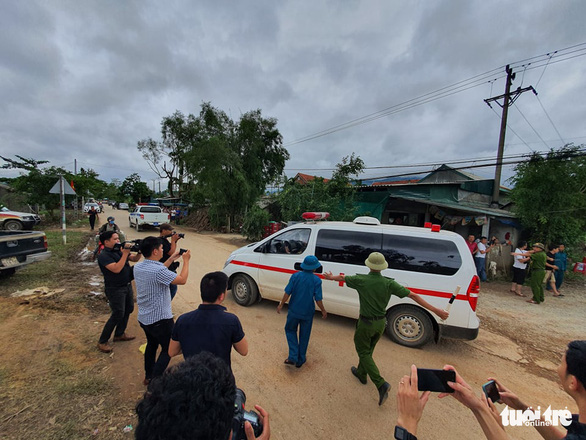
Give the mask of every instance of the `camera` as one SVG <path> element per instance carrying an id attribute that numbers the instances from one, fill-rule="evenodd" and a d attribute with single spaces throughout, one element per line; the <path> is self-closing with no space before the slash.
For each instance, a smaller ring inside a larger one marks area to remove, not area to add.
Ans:
<path id="1" fill-rule="evenodd" d="M 233 435 L 231 440 L 246 440 L 246 436 L 244 426 L 245 421 L 248 421 L 251 425 L 253 429 L 255 437 L 257 437 L 262 433 L 263 427 L 258 414 L 254 411 L 246 411 L 245 408 L 246 396 L 243 390 L 236 388 L 236 396 L 234 406 L 234 414 L 232 422 Z"/>
<path id="2" fill-rule="evenodd" d="M 127 245 L 131 245 L 128 247 L 131 252 L 139 252 L 142 241 L 141 239 L 136 239 L 136 240 L 121 242 L 123 243 L 117 243 L 113 246 L 113 250 L 118 251 L 127 247 Z"/>
<path id="3" fill-rule="evenodd" d="M 185 234 L 183 233 L 178 233 L 174 232 L 173 235 L 177 234 L 179 238 L 184 238 L 185 236 Z"/>

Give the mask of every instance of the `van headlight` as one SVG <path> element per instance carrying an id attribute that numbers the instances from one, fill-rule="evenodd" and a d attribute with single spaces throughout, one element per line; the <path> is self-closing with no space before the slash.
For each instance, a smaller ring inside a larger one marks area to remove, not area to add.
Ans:
<path id="1" fill-rule="evenodd" d="M 235 257 L 231 255 L 226 261 L 224 265 L 224 268 L 231 263 L 231 262 L 234 258 Z"/>

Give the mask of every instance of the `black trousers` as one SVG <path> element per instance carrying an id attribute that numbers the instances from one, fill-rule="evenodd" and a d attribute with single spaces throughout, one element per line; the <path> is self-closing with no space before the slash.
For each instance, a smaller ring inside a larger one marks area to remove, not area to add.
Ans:
<path id="1" fill-rule="evenodd" d="M 170 362 L 170 358 L 168 351 L 174 322 L 172 318 L 158 321 L 149 325 L 145 325 L 139 322 L 145 333 L 147 340 L 147 344 L 144 357 L 145 375 L 145 379 L 150 379 L 162 375 Z M 161 350 L 158 358 L 155 363 L 156 354 L 160 344 Z"/>
<path id="2" fill-rule="evenodd" d="M 106 288 L 105 293 L 108 300 L 112 312 L 110 317 L 104 326 L 103 330 L 99 339 L 99 343 L 106 343 L 110 338 L 114 330 L 114 337 L 118 337 L 123 335 L 127 326 L 129 317 L 134 309 L 134 298 L 131 284 L 129 283 L 128 285 L 121 287 Z"/>

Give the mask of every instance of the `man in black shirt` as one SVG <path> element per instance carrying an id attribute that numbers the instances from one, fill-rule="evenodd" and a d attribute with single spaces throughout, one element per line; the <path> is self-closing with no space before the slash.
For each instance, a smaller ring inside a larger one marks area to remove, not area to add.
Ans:
<path id="1" fill-rule="evenodd" d="M 163 249 L 163 257 L 159 261 L 164 264 L 176 251 L 176 243 L 181 237 L 174 232 L 174 228 L 169 223 L 165 223 L 160 225 L 160 238 L 162 239 Z M 174 284 L 170 284 L 171 299 L 173 299 L 177 292 L 178 286 Z M 169 265 L 168 269 L 172 271 L 172 272 L 176 272 L 179 265 L 179 262 L 174 262 Z M 171 240 L 169 243 L 169 236 Z"/>
<path id="2" fill-rule="evenodd" d="M 132 278 L 132 270 L 128 261 L 140 261 L 140 254 L 130 255 L 130 248 L 119 249 L 115 244 L 120 244 L 119 235 L 113 231 L 107 231 L 100 234 L 100 240 L 104 247 L 98 258 L 98 263 L 104 277 L 105 291 L 112 312 L 110 317 L 104 326 L 97 345 L 99 350 L 105 353 L 112 352 L 112 347 L 108 342 L 114 330 L 114 341 L 128 341 L 136 338 L 125 333 L 129 317 L 134 308 L 134 298 L 131 284 Z"/>

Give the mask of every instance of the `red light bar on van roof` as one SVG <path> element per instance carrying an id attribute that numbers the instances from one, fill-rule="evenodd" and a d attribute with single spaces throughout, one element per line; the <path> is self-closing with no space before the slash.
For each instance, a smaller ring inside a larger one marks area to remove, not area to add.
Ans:
<path id="1" fill-rule="evenodd" d="M 442 227 L 438 224 L 433 224 L 431 227 L 431 231 L 434 232 L 440 232 L 441 228 Z"/>
<path id="2" fill-rule="evenodd" d="M 328 218 L 331 215 L 327 212 L 306 212 L 302 214 L 302 218 L 306 220 L 320 220 Z"/>
<path id="3" fill-rule="evenodd" d="M 424 228 L 430 228 L 431 230 L 432 224 L 431 222 L 425 222 L 424 224 Z"/>

